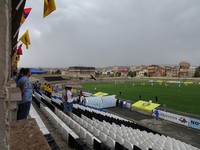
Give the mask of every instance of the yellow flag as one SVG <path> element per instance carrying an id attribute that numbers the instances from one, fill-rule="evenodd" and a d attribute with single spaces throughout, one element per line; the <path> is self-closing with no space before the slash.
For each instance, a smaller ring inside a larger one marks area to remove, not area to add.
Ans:
<path id="1" fill-rule="evenodd" d="M 54 0 L 44 0 L 44 16 L 42 17 L 45 17 L 49 15 L 49 14 L 55 10 L 56 10 L 56 6 Z"/>
<path id="2" fill-rule="evenodd" d="M 32 44 L 30 42 L 29 33 L 27 29 L 26 31 L 22 36 L 20 39 L 26 46 L 26 49 L 28 49 L 28 45 Z"/>
<path id="3" fill-rule="evenodd" d="M 13 58 L 13 62 L 16 63 L 20 61 L 20 55 L 17 54 L 17 52 L 15 52 Z"/>
<path id="4" fill-rule="evenodd" d="M 15 68 L 16 68 L 20 59 L 20 55 L 18 58 L 17 53 L 17 52 L 16 50 L 12 58 L 12 67 Z"/>
<path id="5" fill-rule="evenodd" d="M 15 57 L 15 59 L 18 63 L 20 60 L 20 55 L 17 54 Z"/>

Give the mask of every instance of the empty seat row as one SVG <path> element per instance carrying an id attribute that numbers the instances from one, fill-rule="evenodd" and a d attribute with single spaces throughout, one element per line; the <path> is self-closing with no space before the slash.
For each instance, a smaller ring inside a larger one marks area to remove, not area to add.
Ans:
<path id="1" fill-rule="evenodd" d="M 35 119 L 40 129 L 40 130 L 43 134 L 44 135 L 50 134 L 50 133 L 43 122 L 38 114 L 33 106 L 31 104 L 30 112 L 29 113 L 30 117 Z"/>
<path id="2" fill-rule="evenodd" d="M 115 116 L 116 117 L 111 117 L 110 118 L 111 114 L 110 113 L 100 112 L 102 111 L 93 110 L 89 108 L 76 104 L 75 106 L 74 104 L 74 108 L 73 113 L 74 113 L 78 116 L 81 117 L 81 114 L 83 114 L 89 118 L 91 119 L 94 118 L 98 119 L 100 121 L 106 120 L 105 121 L 110 123 L 110 124 L 114 123 L 118 125 L 122 125 L 133 128 L 134 129 L 138 129 L 142 131 L 151 132 L 155 134 L 156 134 L 156 133 L 161 135 L 161 134 L 157 132 L 147 128 L 135 123 L 124 119 L 124 120 L 119 118 L 115 115 L 114 115 L 111 116 Z"/>
<path id="3" fill-rule="evenodd" d="M 73 117 L 71 118 L 65 114 L 61 111 L 57 109 L 55 110 L 55 114 L 59 116 L 61 119 L 62 117 L 63 122 L 70 127 L 70 129 L 74 131 L 88 146 L 95 149 L 98 149 L 93 147 L 96 145 L 94 145 L 94 141 L 99 142 L 97 143 L 101 144 L 101 141 L 92 134 L 90 129 L 92 129 L 92 126 L 90 125 L 88 125 L 88 123 L 80 118 L 77 117 L 79 116 L 73 115 Z"/>
<path id="4" fill-rule="evenodd" d="M 133 129 L 128 127 L 126 127 L 123 125 L 120 126 L 115 124 L 111 124 L 105 121 L 101 122 L 94 118 L 92 120 L 83 115 L 81 115 L 83 120 L 85 120 L 85 122 L 88 122 L 92 123 L 93 120 L 93 125 L 88 123 L 87 130 L 97 137 L 109 147 L 113 147 L 116 143 L 116 142 L 122 145 L 128 149 L 135 147 L 143 149 L 155 149 L 158 147 L 164 149 L 170 149 L 170 150 L 175 148 L 180 149 L 186 149 L 186 147 L 185 143 L 166 136 L 157 134 L 149 133 L 145 131 L 141 131 L 137 129 Z M 178 145 L 172 146 L 176 143 L 180 144 Z M 121 132 L 117 131 L 121 129 Z M 76 116 L 76 114 L 74 118 L 78 117 Z M 130 132 L 130 134 L 127 133 Z M 174 142 L 171 141 L 173 140 Z"/>
<path id="5" fill-rule="evenodd" d="M 45 115 L 49 118 L 50 122 L 53 124 L 56 129 L 57 129 L 58 133 L 62 134 L 63 138 L 63 139 L 67 141 L 69 146 L 72 148 L 75 148 L 77 146 L 83 147 L 87 147 L 88 146 L 84 143 L 79 141 L 81 140 L 80 139 L 78 135 L 68 126 L 56 115 L 52 112 L 49 108 L 42 105 L 40 105 L 41 110 L 43 111 Z M 80 145 L 81 144 L 83 145 Z"/>

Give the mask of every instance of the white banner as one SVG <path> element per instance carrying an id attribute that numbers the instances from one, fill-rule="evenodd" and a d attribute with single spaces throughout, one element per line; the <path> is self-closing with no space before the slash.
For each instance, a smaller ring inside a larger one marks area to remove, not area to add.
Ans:
<path id="1" fill-rule="evenodd" d="M 153 111 L 154 115 L 155 116 L 159 118 L 163 118 L 162 119 L 170 121 L 176 123 L 183 125 L 188 126 L 188 124 L 190 120 L 190 118 L 188 117 L 183 116 L 167 112 L 159 110 L 154 109 Z"/>
<path id="2" fill-rule="evenodd" d="M 200 120 L 195 119 L 191 118 L 190 119 L 188 123 L 189 127 L 193 128 L 198 129 L 200 130 Z"/>

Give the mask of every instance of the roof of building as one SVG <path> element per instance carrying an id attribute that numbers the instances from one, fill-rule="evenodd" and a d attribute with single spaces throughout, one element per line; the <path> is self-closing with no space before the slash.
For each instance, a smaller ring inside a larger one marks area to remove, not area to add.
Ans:
<path id="1" fill-rule="evenodd" d="M 76 66 L 74 66 L 72 67 L 67 68 L 70 70 L 95 70 L 95 67 L 90 67 Z"/>

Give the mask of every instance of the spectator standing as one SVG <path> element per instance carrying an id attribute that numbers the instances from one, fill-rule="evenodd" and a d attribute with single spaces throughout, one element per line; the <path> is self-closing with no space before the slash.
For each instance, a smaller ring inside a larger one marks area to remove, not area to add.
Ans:
<path id="1" fill-rule="evenodd" d="M 50 99 L 51 98 L 53 90 L 51 86 L 48 84 L 47 89 L 47 95 Z"/>
<path id="2" fill-rule="evenodd" d="M 66 101 L 67 101 L 66 105 L 67 107 L 65 108 L 67 108 L 66 112 L 67 110 L 67 115 L 71 117 L 72 115 L 73 106 L 74 96 L 71 91 L 72 87 L 67 86 L 66 89 L 67 87 L 66 97 Z"/>
<path id="3" fill-rule="evenodd" d="M 15 77 L 15 81 L 17 85 L 17 87 L 19 87 L 18 84 L 19 79 L 24 75 L 24 72 L 25 68 L 21 68 L 16 78 Z"/>
<path id="4" fill-rule="evenodd" d="M 141 96 L 142 97 L 140 93 L 139 95 L 139 100 L 141 100 Z"/>
<path id="5" fill-rule="evenodd" d="M 119 93 L 120 97 L 122 93 L 120 90 Z"/>
<path id="6" fill-rule="evenodd" d="M 123 108 L 126 108 L 127 102 L 125 99 L 123 102 Z"/>
<path id="7" fill-rule="evenodd" d="M 53 91 L 53 87 L 51 86 L 50 85 L 49 94 L 50 99 L 52 96 Z"/>
<path id="8" fill-rule="evenodd" d="M 68 86 L 66 86 L 62 93 L 62 97 L 64 109 L 64 113 L 65 113 L 69 116 L 71 117 L 73 108 L 73 105 L 74 97 L 71 91 L 72 88 Z"/>
<path id="9" fill-rule="evenodd" d="M 121 109 L 123 106 L 123 102 L 124 101 L 120 100 L 120 105 Z"/>
<path id="10" fill-rule="evenodd" d="M 116 102 L 116 106 L 119 106 L 119 99 L 117 98 Z"/>
<path id="11" fill-rule="evenodd" d="M 34 91 L 35 89 L 37 93 L 38 92 L 40 91 L 40 85 L 39 80 L 37 80 L 34 85 Z"/>
<path id="12" fill-rule="evenodd" d="M 158 100 L 158 96 L 155 96 L 155 101 L 157 104 Z"/>
<path id="13" fill-rule="evenodd" d="M 67 111 L 67 103 L 66 105 L 67 101 L 67 88 L 66 86 L 62 92 L 62 97 L 63 107 L 63 111 L 66 115 Z"/>
<path id="14" fill-rule="evenodd" d="M 22 96 L 22 102 L 21 100 L 18 104 L 17 116 L 17 120 L 26 119 L 28 117 L 31 105 L 33 89 L 32 90 L 32 86 L 30 82 L 29 78 L 31 75 L 30 69 L 29 68 L 25 68 L 27 69 L 24 69 L 23 75 L 18 81 L 18 87 L 20 88 Z"/>
<path id="15" fill-rule="evenodd" d="M 83 104 L 84 102 L 85 97 L 83 95 L 82 89 L 79 93 L 80 93 L 79 96 L 79 101 L 80 99 L 79 104 Z"/>
<path id="16" fill-rule="evenodd" d="M 44 90 L 45 95 L 47 95 L 47 89 L 48 87 L 46 82 L 43 87 L 43 92 Z"/>
<path id="17" fill-rule="evenodd" d="M 15 82 L 17 77 L 18 76 L 16 71 L 13 71 L 12 77 Z"/>

